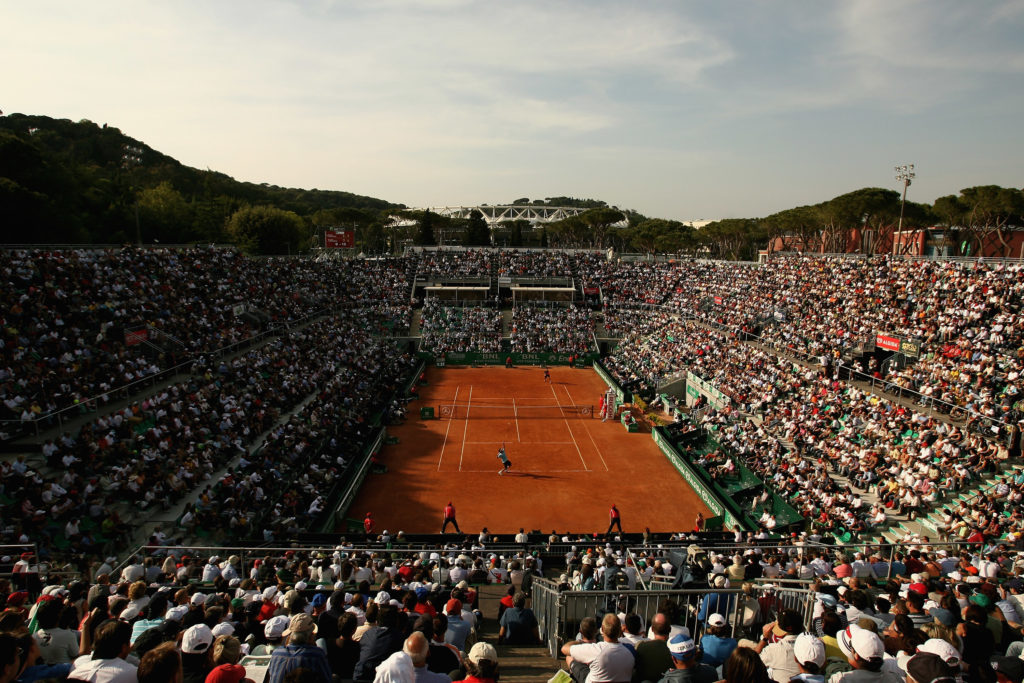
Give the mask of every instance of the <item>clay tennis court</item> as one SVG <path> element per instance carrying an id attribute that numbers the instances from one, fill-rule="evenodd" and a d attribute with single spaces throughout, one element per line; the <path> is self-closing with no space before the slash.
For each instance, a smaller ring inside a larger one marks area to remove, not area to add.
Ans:
<path id="1" fill-rule="evenodd" d="M 618 421 L 602 422 L 597 415 L 599 399 L 608 387 L 592 369 L 551 368 L 551 383 L 545 383 L 539 367 L 498 367 L 427 369 L 428 384 L 420 388 L 420 399 L 410 403 L 406 424 L 388 429 L 401 443 L 385 446 L 379 457 L 389 472 L 369 476 L 346 516 L 360 519 L 366 511 L 372 511 L 378 532 L 439 533 L 444 505 L 452 500 L 462 532 L 476 534 L 484 526 L 496 534 L 516 533 L 518 529 L 566 532 L 606 532 L 611 504 L 619 506 L 625 532 L 690 530 L 699 511 L 709 517 L 709 511 L 656 446 L 648 430 L 629 434 Z M 497 451 L 504 442 L 512 470 L 501 476 Z M 432 406 L 440 419 L 420 420 L 420 407 Z M 592 405 L 593 417 L 576 407 Z"/>

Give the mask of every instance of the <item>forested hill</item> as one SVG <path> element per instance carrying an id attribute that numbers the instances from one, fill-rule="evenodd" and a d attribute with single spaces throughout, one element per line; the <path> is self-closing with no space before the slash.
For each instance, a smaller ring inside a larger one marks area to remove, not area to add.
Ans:
<path id="1" fill-rule="evenodd" d="M 0 209 L 3 213 L 1 243 L 122 243 L 141 237 L 146 242 L 180 243 L 228 241 L 226 226 L 228 218 L 244 205 L 269 205 L 309 220 L 318 212 L 372 214 L 400 206 L 380 199 L 338 191 L 296 189 L 237 181 L 222 173 L 189 167 L 114 128 L 84 120 L 76 122 L 42 116 L 12 115 L 0 116 Z"/>

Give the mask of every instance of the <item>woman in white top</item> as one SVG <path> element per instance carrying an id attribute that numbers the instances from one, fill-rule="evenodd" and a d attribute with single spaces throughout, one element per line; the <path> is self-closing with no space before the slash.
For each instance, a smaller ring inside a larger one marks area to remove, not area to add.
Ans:
<path id="1" fill-rule="evenodd" d="M 72 628 L 67 628 L 69 624 L 73 626 L 77 618 L 74 606 L 65 606 L 62 600 L 50 600 L 41 605 L 37 614 L 39 629 L 32 635 L 38 644 L 42 658 L 46 665 L 70 663 L 79 656 L 79 640 L 77 632 Z"/>

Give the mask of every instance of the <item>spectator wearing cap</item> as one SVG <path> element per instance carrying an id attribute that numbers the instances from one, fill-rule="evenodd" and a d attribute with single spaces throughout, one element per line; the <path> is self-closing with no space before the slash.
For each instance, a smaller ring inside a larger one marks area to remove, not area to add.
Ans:
<path id="1" fill-rule="evenodd" d="M 907 683 L 951 683 L 960 680 L 958 668 L 948 665 L 942 658 L 937 655 L 925 652 L 920 652 L 907 661 Z"/>
<path id="2" fill-rule="evenodd" d="M 995 672 L 997 683 L 1024 683 L 1024 660 L 1018 657 L 1011 657 L 1005 656 L 993 658 L 991 665 Z"/>
<path id="3" fill-rule="evenodd" d="M 500 620 L 500 628 L 498 638 L 499 643 L 503 642 L 509 645 L 537 645 L 540 641 L 538 622 L 532 610 L 526 606 L 528 596 L 522 591 L 517 591 L 513 597 L 514 607 L 505 610 Z"/>
<path id="4" fill-rule="evenodd" d="M 263 632 L 265 643 L 256 646 L 252 651 L 252 655 L 262 656 L 270 654 L 276 649 L 283 646 L 284 642 L 284 634 L 290 624 L 287 616 L 279 615 L 271 618 L 266 621 L 263 627 Z"/>
<path id="5" fill-rule="evenodd" d="M 308 669 L 317 683 L 331 683 L 331 672 L 326 653 L 315 645 L 316 627 L 314 620 L 306 613 L 292 616 L 284 633 L 286 644 L 274 650 L 271 657 L 266 679 L 267 683 L 282 683 L 289 672 L 299 668 Z"/>
<path id="6" fill-rule="evenodd" d="M 196 624 L 186 629 L 182 636 L 181 644 L 183 671 L 183 683 L 204 683 L 207 676 L 212 668 L 212 646 L 214 637 L 210 628 L 204 624 Z"/>
<path id="7" fill-rule="evenodd" d="M 478 642 L 471 649 L 467 656 L 466 661 L 467 676 L 463 680 L 467 683 L 496 683 L 499 673 L 499 665 L 497 652 L 493 646 L 485 642 Z"/>
<path id="8" fill-rule="evenodd" d="M 601 623 L 601 638 L 598 642 L 586 643 L 579 641 L 571 641 L 564 644 L 560 652 L 569 657 L 571 662 L 577 662 L 588 666 L 590 670 L 587 680 L 595 682 L 616 683 L 625 683 L 631 680 L 635 661 L 633 655 L 626 646 L 618 642 L 622 627 L 616 614 L 610 613 L 604 616 Z"/>
<path id="9" fill-rule="evenodd" d="M 130 650 L 131 627 L 125 622 L 108 619 L 97 627 L 91 654 L 80 655 L 74 662 L 68 678 L 93 683 L 137 683 L 137 667 L 125 660 Z"/>
<path id="10" fill-rule="evenodd" d="M 839 634 L 838 640 L 840 648 L 846 657 L 851 670 L 832 675 L 827 683 L 868 683 L 876 681 L 880 683 L 903 683 L 903 678 L 896 669 L 883 667 L 885 655 L 884 645 L 880 637 L 873 632 L 855 625 L 851 625 Z"/>
<path id="11" fill-rule="evenodd" d="M 360 656 L 354 668 L 353 675 L 355 679 L 372 678 L 376 667 L 391 655 L 401 650 L 404 640 L 404 634 L 399 626 L 399 612 L 395 607 L 389 604 L 381 604 L 378 609 L 378 624 L 365 631 L 359 640 L 360 650 Z"/>
<path id="12" fill-rule="evenodd" d="M 765 625 L 761 638 L 756 649 L 759 653 L 773 680 L 779 683 L 786 683 L 800 672 L 795 660 L 793 648 L 796 638 L 803 630 L 802 618 L 798 613 L 792 610 L 783 610 L 777 621 Z"/>
<path id="13" fill-rule="evenodd" d="M 794 643 L 794 658 L 801 672 L 789 680 L 793 683 L 824 683 L 825 679 L 823 673 L 826 660 L 826 653 L 825 646 L 822 640 L 808 633 L 799 634 Z"/>
<path id="14" fill-rule="evenodd" d="M 729 636 L 730 631 L 725 616 L 715 613 L 708 617 L 706 630 L 700 641 L 702 653 L 702 662 L 716 668 L 724 664 L 738 644 L 738 640 Z"/>
<path id="15" fill-rule="evenodd" d="M 460 651 L 466 651 L 466 641 L 470 634 L 472 627 L 470 623 L 463 618 L 462 611 L 462 603 L 459 599 L 452 598 L 446 603 L 444 612 L 448 620 L 448 624 L 445 636 L 445 642 L 452 644 Z"/>
<path id="16" fill-rule="evenodd" d="M 698 645 L 688 635 L 679 634 L 668 640 L 668 647 L 671 655 L 673 668 L 665 672 L 657 683 L 713 683 L 719 678 L 715 669 L 701 661 Z"/>

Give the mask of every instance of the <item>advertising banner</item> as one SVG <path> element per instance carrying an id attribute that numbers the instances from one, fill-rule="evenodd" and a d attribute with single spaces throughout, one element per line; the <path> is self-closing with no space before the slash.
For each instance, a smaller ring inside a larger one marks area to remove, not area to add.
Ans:
<path id="1" fill-rule="evenodd" d="M 879 333 L 876 337 L 876 346 L 887 350 L 896 351 L 900 351 L 900 339 L 887 335 Z"/>
<path id="2" fill-rule="evenodd" d="M 142 343 L 148 339 L 148 329 L 142 329 L 134 331 L 125 331 L 125 346 L 131 346 Z"/>

